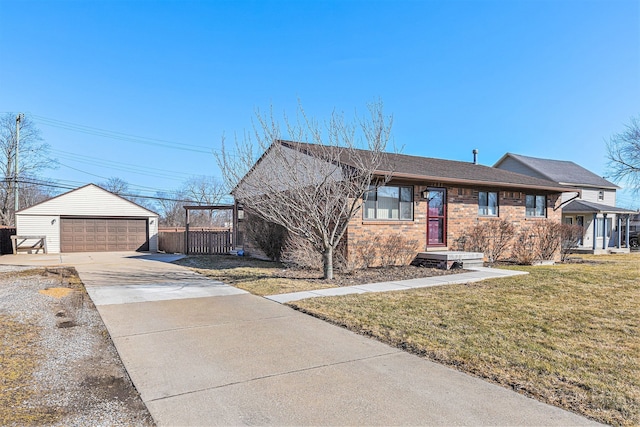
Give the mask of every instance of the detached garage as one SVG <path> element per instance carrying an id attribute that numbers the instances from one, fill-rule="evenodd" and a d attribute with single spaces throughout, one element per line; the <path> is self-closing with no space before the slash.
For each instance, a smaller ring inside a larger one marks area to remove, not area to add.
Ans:
<path id="1" fill-rule="evenodd" d="M 158 215 L 151 211 L 93 184 L 89 184 L 28 208 L 18 211 L 16 215 L 17 236 L 46 236 L 48 253 L 129 251 L 157 251 L 158 233 Z"/>

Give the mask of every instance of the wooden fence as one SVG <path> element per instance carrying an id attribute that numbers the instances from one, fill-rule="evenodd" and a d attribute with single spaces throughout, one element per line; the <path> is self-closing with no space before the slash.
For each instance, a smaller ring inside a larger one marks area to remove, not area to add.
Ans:
<path id="1" fill-rule="evenodd" d="M 189 230 L 189 247 L 186 248 L 185 238 L 186 231 L 159 231 L 158 241 L 159 243 L 159 250 L 168 253 L 185 253 L 185 247 L 188 254 L 226 254 L 233 249 L 232 234 L 230 230 Z"/>
<path id="2" fill-rule="evenodd" d="M 226 254 L 233 249 L 232 240 L 232 235 L 229 230 L 223 231 L 191 231 L 190 229 L 188 237 L 188 243 L 187 254 Z"/>
<path id="3" fill-rule="evenodd" d="M 185 247 L 185 231 L 164 231 L 160 230 L 158 234 L 158 250 L 167 253 L 184 253 Z"/>

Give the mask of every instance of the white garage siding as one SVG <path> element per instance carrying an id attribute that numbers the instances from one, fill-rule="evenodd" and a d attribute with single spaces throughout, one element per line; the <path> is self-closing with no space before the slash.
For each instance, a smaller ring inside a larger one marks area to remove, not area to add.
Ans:
<path id="1" fill-rule="evenodd" d="M 90 184 L 17 212 L 16 219 L 17 235 L 47 235 L 47 244 L 49 253 L 60 253 L 60 235 L 61 217 L 114 219 L 123 218 L 143 218 L 147 221 L 148 231 L 149 251 L 154 252 L 158 251 L 158 215 L 155 213 L 92 184 Z"/>
<path id="2" fill-rule="evenodd" d="M 32 235 L 37 236 L 42 235 L 47 237 L 46 241 L 49 253 L 59 253 L 60 249 L 59 228 L 60 220 L 59 216 L 47 215 L 35 216 L 18 214 L 16 217 L 16 226 L 17 230 L 16 234 L 21 235 Z M 30 240 L 24 243 L 31 244 L 36 243 L 36 240 Z"/>

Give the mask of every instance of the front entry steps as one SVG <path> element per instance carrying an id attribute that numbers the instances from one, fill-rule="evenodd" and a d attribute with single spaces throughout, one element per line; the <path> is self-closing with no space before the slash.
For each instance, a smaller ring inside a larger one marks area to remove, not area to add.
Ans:
<path id="1" fill-rule="evenodd" d="M 483 253 L 475 252 L 451 251 L 432 251 L 428 252 L 420 252 L 411 264 L 420 265 L 427 267 L 443 269 L 460 268 L 466 268 L 483 267 Z"/>

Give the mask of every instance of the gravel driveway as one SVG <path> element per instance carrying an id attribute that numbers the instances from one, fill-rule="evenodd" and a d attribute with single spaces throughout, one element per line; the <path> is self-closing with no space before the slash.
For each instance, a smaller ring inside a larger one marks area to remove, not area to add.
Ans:
<path id="1" fill-rule="evenodd" d="M 153 425 L 153 421 L 128 376 L 100 317 L 72 268 L 43 268 L 0 266 L 0 336 L 2 340 L 0 351 L 0 425 L 128 426 L 133 425 Z"/>

